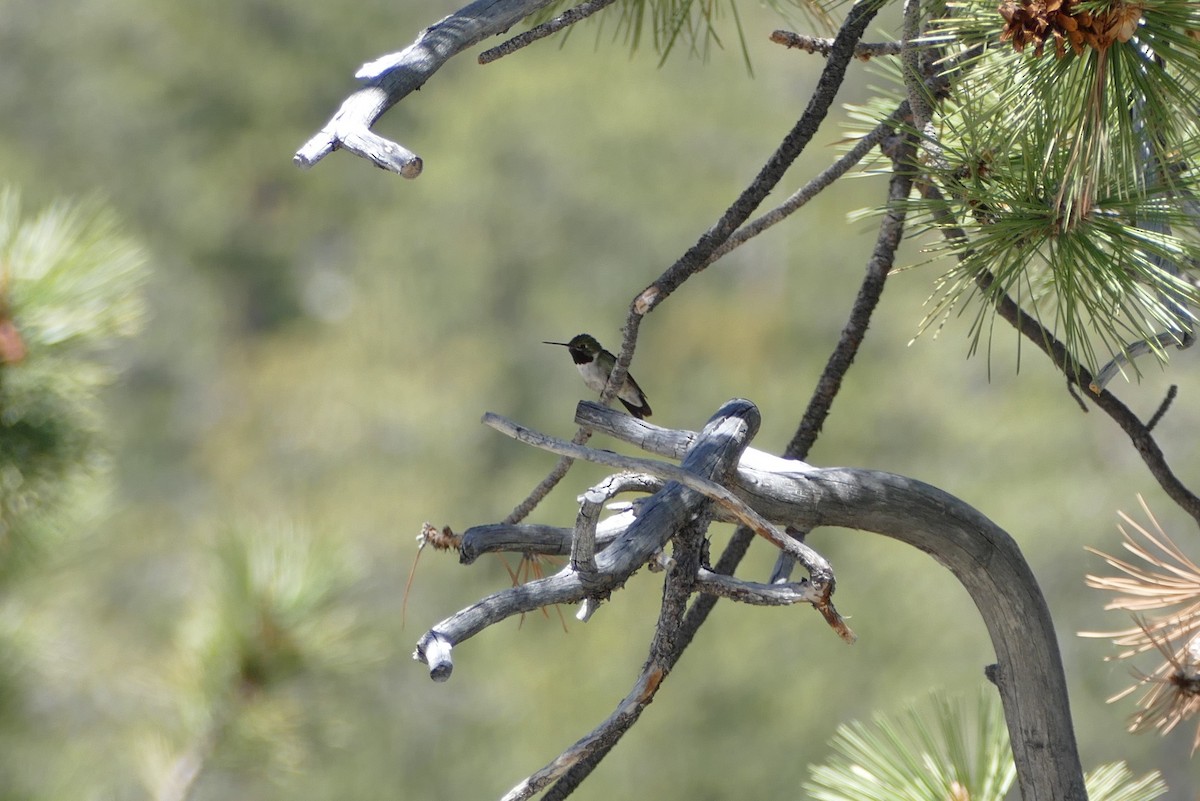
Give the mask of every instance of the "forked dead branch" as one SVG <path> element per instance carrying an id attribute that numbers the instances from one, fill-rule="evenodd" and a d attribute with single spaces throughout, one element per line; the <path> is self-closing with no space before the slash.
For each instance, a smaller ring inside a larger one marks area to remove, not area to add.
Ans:
<path id="1" fill-rule="evenodd" d="M 621 516 L 627 525 L 598 544 L 595 535 L 595 513 L 600 506 L 585 493 L 577 526 L 570 535 L 572 561 L 559 573 L 493 594 L 433 627 L 419 642 L 415 657 L 428 663 L 433 678 L 444 681 L 451 672 L 450 648 L 491 625 L 513 615 L 555 604 L 605 600 L 643 566 L 656 559 L 681 527 L 715 516 L 714 506 L 724 511 L 723 517 L 743 523 L 788 552 L 809 571 L 811 579 L 767 593 L 756 593 L 752 585 L 734 588 L 735 579 L 702 582 L 697 589 L 709 586 L 726 597 L 757 598 L 759 603 L 794 603 L 801 599 L 812 603 L 846 640 L 854 638 L 831 603 L 835 580 L 829 563 L 807 545 L 785 535 L 724 484 L 759 425 L 757 409 L 747 401 L 734 400 L 720 409 L 688 448 L 680 466 L 589 449 L 532 432 L 492 415 L 484 419 L 496 428 L 523 441 L 551 451 L 667 479 L 661 489 L 637 503 L 634 514 Z M 543 547 L 544 538 L 522 539 L 520 529 L 492 527 L 485 537 L 504 537 L 506 547 L 522 554 Z M 469 529 L 463 542 L 481 539 Z M 595 491 L 603 497 L 609 494 L 602 486 Z M 473 547 L 488 551 L 487 543 Z M 620 476 L 609 480 L 622 485 Z"/>
<path id="2" fill-rule="evenodd" d="M 852 639 L 830 601 L 834 585 L 832 567 L 812 549 L 785 536 L 786 545 L 811 575 L 799 581 L 766 584 L 719 574 L 704 562 L 706 527 L 716 519 L 733 520 L 756 529 L 788 526 L 807 531 L 822 527 L 854 528 L 884 534 L 925 551 L 953 572 L 977 605 L 995 647 L 996 664 L 991 671 L 1003 701 L 1025 799 L 1084 799 L 1064 674 L 1053 626 L 1038 584 L 1012 538 L 969 505 L 925 483 L 893 474 L 849 468 L 817 468 L 797 460 L 781 459 L 748 447 L 760 421 L 756 406 L 745 400 L 730 400 L 716 413 L 700 433 L 664 429 L 590 402 L 579 403 L 576 422 L 666 458 L 683 458 L 680 466 L 585 448 L 533 432 L 490 414 L 485 420 L 504 433 L 547 450 L 628 470 L 606 480 L 581 498 L 581 513 L 574 528 L 493 524 L 470 529 L 462 536 L 462 561 L 470 562 L 486 551 L 504 550 L 573 556 L 560 573 L 492 594 L 432 627 L 419 641 L 414 657 L 427 663 L 434 680 L 447 680 L 452 670 L 452 648 L 485 628 L 511 616 L 553 604 L 584 603 L 589 615 L 645 565 L 665 567 L 664 604 L 646 667 L 631 693 L 606 722 L 505 798 L 527 798 L 585 756 L 628 725 L 651 699 L 670 668 L 655 644 L 680 628 L 690 594 L 709 594 L 758 605 L 811 604 L 843 638 Z M 623 490 L 656 491 L 605 521 L 597 522 L 598 501 Z"/>

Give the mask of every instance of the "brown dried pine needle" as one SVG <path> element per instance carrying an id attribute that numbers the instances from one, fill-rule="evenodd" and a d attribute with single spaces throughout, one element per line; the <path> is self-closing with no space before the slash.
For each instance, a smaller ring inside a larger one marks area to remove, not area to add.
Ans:
<path id="1" fill-rule="evenodd" d="M 1165 660 L 1149 674 L 1134 670 L 1137 682 L 1108 700 L 1112 703 L 1146 687 L 1138 701 L 1138 710 L 1130 720 L 1129 730 L 1135 732 L 1155 729 L 1165 735 L 1200 710 L 1200 567 L 1172 541 L 1139 495 L 1139 501 L 1154 532 L 1123 513 L 1119 513 L 1126 525 L 1120 525 L 1124 548 L 1136 557 L 1136 561 L 1128 561 L 1088 548 L 1120 573 L 1114 576 L 1086 576 L 1088 586 L 1118 594 L 1105 608 L 1126 610 L 1133 616 L 1135 627 L 1113 632 L 1080 632 L 1081 636 L 1109 638 L 1123 650 L 1114 657 L 1122 660 L 1155 649 Z M 1193 754 L 1200 745 L 1199 728 L 1193 742 Z M 1150 610 L 1163 610 L 1159 615 L 1145 615 Z"/>
<path id="2" fill-rule="evenodd" d="M 1139 711 L 1132 716 L 1129 726 L 1131 733 L 1155 729 L 1165 736 L 1178 725 L 1200 712 L 1200 639 L 1194 638 L 1177 650 L 1173 650 L 1169 642 L 1143 627 L 1144 635 L 1153 642 L 1166 661 L 1150 675 L 1135 671 L 1138 682 L 1110 699 L 1114 701 L 1129 695 L 1142 685 L 1148 687 L 1138 700 Z M 1200 747 L 1200 728 L 1198 728 L 1192 742 L 1192 754 Z"/>

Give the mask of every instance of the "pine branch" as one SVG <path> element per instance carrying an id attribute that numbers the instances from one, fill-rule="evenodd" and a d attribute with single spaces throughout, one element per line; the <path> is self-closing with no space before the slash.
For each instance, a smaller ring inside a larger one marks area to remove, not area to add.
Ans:
<path id="1" fill-rule="evenodd" d="M 1091 388 L 1095 381 L 1086 367 L 1072 356 L 1061 341 L 1035 318 L 1027 313 L 1007 294 L 1001 293 L 995 301 L 996 312 L 1027 339 L 1037 346 L 1066 377 L 1069 384 L 1079 387 L 1087 397 L 1107 414 L 1124 431 L 1158 483 L 1172 500 L 1200 524 L 1200 499 L 1175 476 L 1151 431 L 1122 401 L 1105 388 L 1096 393 Z M 922 184 L 922 190 L 926 197 L 934 201 L 933 210 L 944 236 L 960 244 L 970 242 L 967 233 L 955 223 L 946 208 L 944 198 L 939 189 L 931 184 Z M 974 280 L 986 292 L 991 290 L 995 279 L 987 270 L 980 270 Z M 959 250 L 960 261 L 970 257 L 970 249 Z"/>

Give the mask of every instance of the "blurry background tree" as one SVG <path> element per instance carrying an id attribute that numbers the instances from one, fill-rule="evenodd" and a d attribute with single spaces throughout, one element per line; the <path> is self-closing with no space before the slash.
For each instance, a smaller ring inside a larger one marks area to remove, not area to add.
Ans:
<path id="1" fill-rule="evenodd" d="M 56 221 L 43 254 L 104 240 L 98 256 L 76 258 L 69 343 L 21 316 L 61 303 L 9 252 L 0 284 L 25 356 L 4 338 L 2 425 L 13 428 L 22 385 L 56 407 L 43 488 L 7 522 L 0 608 L 0 791 L 5 798 L 156 797 L 495 797 L 613 708 L 640 663 L 657 606 L 658 578 L 642 576 L 587 627 L 532 617 L 475 639 L 451 686 L 435 686 L 409 656 L 417 630 L 508 580 L 497 559 L 465 572 L 448 560 L 423 562 L 402 632 L 399 612 L 415 535 L 426 518 L 463 526 L 500 517 L 544 474 L 549 462 L 475 425 L 488 408 L 566 436 L 581 385 L 558 351 L 537 343 L 587 330 L 616 346 L 631 294 L 663 272 L 750 179 L 807 102 L 820 62 L 766 41 L 777 14 L 747 5 L 715 21 L 724 40 L 743 35 L 753 77 L 738 46 L 707 49 L 707 61 L 627 52 L 585 30 L 482 67 L 452 60 L 425 91 L 394 108 L 377 126 L 426 158 L 425 173 L 413 184 L 346 158 L 302 174 L 286 158 L 329 116 L 362 60 L 394 49 L 451 8 L 224 1 L 197 7 L 136 0 L 17 0 L 6 7 L 0 42 L 10 66 L 0 84 L 0 170 L 24 199 L 13 225 L 32 231 Z M 1130 737 L 1121 732 L 1134 706 L 1102 703 L 1130 681 L 1103 643 L 1065 638 L 1071 630 L 1113 628 L 1081 581 L 1102 566 L 1082 545 L 1115 551 L 1114 515 L 1141 494 L 1184 548 L 1190 524 L 1108 423 L 1082 417 L 1052 365 L 1020 353 L 1016 337 L 995 337 L 985 361 L 960 361 L 967 326 L 951 317 L 944 338 L 914 337 L 937 266 L 896 275 L 810 462 L 862 465 L 916 476 L 966 499 L 1015 534 L 1040 577 L 1061 630 L 1084 765 L 1125 760 L 1137 775 L 1159 768 L 1175 794 L 1196 795 L 1190 736 Z M 847 649 L 812 615 L 720 605 L 652 709 L 574 798 L 797 795 L 802 774 L 763 766 L 823 761 L 838 722 L 900 707 L 934 683 L 951 692 L 977 687 L 990 646 L 961 589 L 923 556 L 864 535 L 827 531 L 812 538 L 839 568 L 839 601 L 861 639 Z M 878 206 L 886 178 L 870 168 L 690 283 L 641 333 L 635 367 L 662 424 L 693 427 L 729 396 L 750 396 L 764 411 L 759 447 L 786 443 L 857 289 L 876 226 L 846 211 Z M 1112 385 L 1145 420 L 1174 382 L 1181 398 L 1154 430 L 1189 478 L 1198 388 L 1184 351 L 1167 377 L 1147 362 L 1140 383 Z M 574 514 L 574 495 L 602 473 L 580 464 L 536 513 L 548 523 Z M 789 191 L 829 164 L 840 133 L 829 123 L 789 174 Z M 744 652 L 800 668 L 785 700 Z M 1039 64 L 1068 99 L 1079 63 L 1047 54 Z M 99 207 L 109 208 L 150 255 L 141 279 L 124 235 L 114 234 Z M 857 62 L 839 99 L 869 107 L 871 81 Z M 990 101 L 1006 116 L 1031 80 L 1014 70 L 1012 93 Z M 742 571 L 765 577 L 774 555 L 754 548 Z M 66 213 L 56 199 L 99 195 L 104 203 Z M 899 31 L 898 11 L 887 9 L 870 39 Z M 135 315 L 138 296 L 150 310 L 142 336 L 128 338 Z M 996 144 L 981 138 L 959 163 L 980 155 Z M 88 320 L 91 300 L 115 312 Z M 921 594 L 894 592 L 918 575 Z M 3 464 L 16 456 L 6 427 Z M 93 400 L 104 374 L 120 377 Z"/>

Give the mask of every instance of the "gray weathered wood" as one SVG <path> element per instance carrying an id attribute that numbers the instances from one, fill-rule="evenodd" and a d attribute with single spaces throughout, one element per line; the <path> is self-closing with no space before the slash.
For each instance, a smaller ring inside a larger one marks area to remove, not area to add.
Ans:
<path id="1" fill-rule="evenodd" d="M 701 592 L 716 595 L 747 604 L 771 606 L 791 605 L 800 603 L 815 604 L 820 602 L 820 592 L 808 581 L 768 584 L 741 580 L 702 568 L 696 574 L 696 589 Z"/>
<path id="2" fill-rule="evenodd" d="M 696 473 L 668 463 L 625 456 L 608 451 L 594 449 L 543 434 L 492 413 L 486 413 L 483 418 L 484 423 L 520 441 L 562 456 L 589 461 L 633 472 L 642 472 L 680 483 L 707 496 L 749 529 L 796 558 L 808 571 L 813 582 L 823 588 L 826 599 L 832 594 L 835 584 L 834 572 L 826 559 L 806 544 L 790 537 L 741 500 L 736 494 L 720 483 L 703 478 Z M 830 602 L 817 607 L 842 636 L 853 638 L 852 634 L 837 615 Z M 797 465 L 803 464 L 798 462 L 786 462 Z"/>
<path id="3" fill-rule="evenodd" d="M 422 160 L 409 150 L 369 130 L 385 112 L 407 95 L 418 89 L 450 58 L 488 37 L 502 33 L 521 20 L 548 4 L 553 0 L 476 0 L 455 13 L 428 27 L 405 49 L 365 64 L 355 75 L 367 85 L 349 96 L 326 125 L 297 151 L 293 162 L 302 167 L 311 167 L 334 150 L 341 148 L 372 161 L 378 166 L 408 178 L 416 178 L 422 170 Z"/>
<path id="4" fill-rule="evenodd" d="M 539 524 L 486 524 L 471 527 L 463 533 L 459 551 L 461 564 L 471 564 L 484 554 L 494 552 L 532 553 L 549 556 L 569 556 L 572 548 L 573 529 Z M 609 544 L 633 522 L 633 514 L 626 512 L 619 515 L 613 515 L 599 522 L 595 540 L 597 549 L 601 550 Z"/>
<path id="5" fill-rule="evenodd" d="M 642 502 L 635 521 L 606 548 L 595 555 L 596 573 L 586 588 L 579 574 L 568 566 L 556 574 L 492 594 L 436 625 L 420 639 L 413 657 L 430 665 L 432 679 L 442 681 L 448 679 L 452 671 L 451 648 L 493 624 L 514 615 L 559 603 L 574 603 L 586 597 L 602 597 L 621 585 L 667 543 L 674 532 L 694 518 L 709 501 L 708 496 L 672 480 L 660 491 Z M 747 401 L 729 401 L 713 416 L 683 461 L 682 469 L 706 480 L 736 463 L 743 449 L 757 430 L 759 420 L 757 408 Z"/>
<path id="6" fill-rule="evenodd" d="M 896 475 L 873 471 L 836 468 L 817 470 L 791 479 L 795 525 L 804 527 L 833 526 L 877 532 L 917 547 L 949 569 L 964 586 L 982 615 L 996 653 L 996 675 L 1015 756 L 1022 798 L 1026 801 L 1060 801 L 1086 798 L 1072 723 L 1065 676 L 1052 620 L 1038 583 L 1014 540 L 1003 530 L 967 504 L 928 484 Z"/>
<path id="7" fill-rule="evenodd" d="M 857 529 L 879 533 L 920 548 L 949 569 L 967 590 L 981 614 L 995 650 L 997 669 L 993 671 L 1002 699 L 1013 748 L 1022 798 L 1026 801 L 1079 801 L 1086 799 L 1063 667 L 1052 620 L 1038 583 L 1014 540 L 996 524 L 960 499 L 923 482 L 889 473 L 849 468 L 815 468 L 796 461 L 786 472 L 775 473 L 746 467 L 744 458 L 730 487 L 763 517 L 807 530 L 821 526 Z M 632 430 L 622 414 L 588 404 L 580 412 L 594 428 L 616 434 L 631 433 L 631 440 L 666 448 L 691 435 L 685 431 L 668 437 L 641 421 Z"/>
<path id="8" fill-rule="evenodd" d="M 696 432 L 664 428 L 630 416 L 593 401 L 580 401 L 576 407 L 575 422 L 581 426 L 585 426 L 632 444 L 649 453 L 678 460 L 682 458 L 697 436 Z M 785 459 L 751 447 L 746 447 L 738 467 L 774 472 L 785 472 L 808 469 L 808 464 L 801 461 Z"/>

